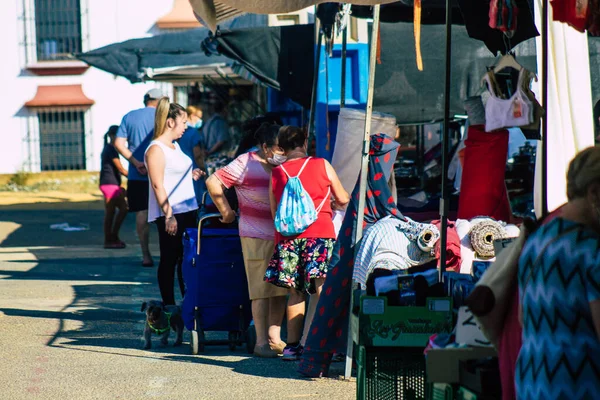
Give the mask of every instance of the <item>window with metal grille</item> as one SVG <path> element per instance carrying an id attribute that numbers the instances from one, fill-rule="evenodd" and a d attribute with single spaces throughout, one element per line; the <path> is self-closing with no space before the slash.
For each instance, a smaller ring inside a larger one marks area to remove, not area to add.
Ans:
<path id="1" fill-rule="evenodd" d="M 81 7 L 80 0 L 35 0 L 35 18 L 37 59 L 40 61 L 63 60 L 68 58 L 71 53 L 81 52 L 82 44 Z"/>
<path id="2" fill-rule="evenodd" d="M 72 110 L 67 109 L 63 110 L 38 112 L 40 143 L 41 171 L 64 170 L 86 170 L 85 132 L 84 115 L 84 111 L 80 110 Z"/>

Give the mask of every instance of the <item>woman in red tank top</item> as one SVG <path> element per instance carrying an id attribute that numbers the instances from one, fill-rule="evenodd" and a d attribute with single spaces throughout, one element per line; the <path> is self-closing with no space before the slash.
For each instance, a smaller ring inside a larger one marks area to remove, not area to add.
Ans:
<path id="1" fill-rule="evenodd" d="M 290 177 L 299 176 L 302 185 L 316 206 L 324 202 L 318 214 L 317 220 L 298 236 L 283 236 L 277 232 L 275 239 L 276 247 L 265 276 L 265 281 L 281 287 L 292 289 L 288 303 L 288 342 L 283 354 L 283 360 L 297 360 L 301 355 L 318 302 L 322 286 L 325 280 L 336 237 L 332 219 L 332 203 L 327 199 L 330 192 L 335 199 L 334 208 L 344 208 L 349 201 L 349 195 L 344 189 L 335 171 L 326 159 L 307 157 L 307 135 L 300 127 L 284 126 L 279 130 L 278 141 L 279 147 L 286 152 L 287 160 L 283 165 Z M 270 195 L 271 209 L 274 217 L 289 177 L 281 167 L 275 167 L 272 172 Z M 305 305 L 305 292 L 310 295 L 309 305 L 304 323 L 304 332 L 301 336 Z"/>

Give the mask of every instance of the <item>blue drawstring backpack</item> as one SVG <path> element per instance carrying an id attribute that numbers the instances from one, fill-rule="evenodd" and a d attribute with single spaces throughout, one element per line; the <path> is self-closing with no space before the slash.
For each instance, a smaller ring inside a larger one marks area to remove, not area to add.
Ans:
<path id="1" fill-rule="evenodd" d="M 320 205 L 316 209 L 312 199 L 309 194 L 304 188 L 299 178 L 311 157 L 308 157 L 299 172 L 295 177 L 291 177 L 282 165 L 280 167 L 288 178 L 274 220 L 276 231 L 285 236 L 294 236 L 302 233 L 317 220 L 319 213 L 328 199 L 330 192 L 328 187 L 328 192 Z"/>

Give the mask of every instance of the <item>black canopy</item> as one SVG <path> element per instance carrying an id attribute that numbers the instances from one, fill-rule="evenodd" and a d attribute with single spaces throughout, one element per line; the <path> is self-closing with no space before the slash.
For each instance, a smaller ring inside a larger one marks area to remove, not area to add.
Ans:
<path id="1" fill-rule="evenodd" d="M 205 28 L 200 28 L 181 32 L 168 33 L 146 38 L 134 39 L 110 45 L 81 54 L 75 56 L 90 65 L 116 75 L 122 76 L 128 79 L 133 83 L 142 81 L 145 77 L 145 69 L 150 68 L 160 68 L 182 66 L 207 65 L 231 62 L 225 57 L 209 57 L 201 50 L 201 42 L 207 37 L 209 30 Z M 266 26 L 267 16 L 248 14 L 227 22 L 223 25 L 228 28 L 241 28 L 253 26 Z"/>
<path id="2" fill-rule="evenodd" d="M 314 61 L 314 24 L 303 25 L 241 29 L 229 31 L 220 31 L 214 36 L 209 37 L 204 43 L 204 47 L 207 52 L 227 57 L 243 65 L 261 82 L 280 91 L 289 98 L 306 108 L 310 108 L 312 88 Z"/>

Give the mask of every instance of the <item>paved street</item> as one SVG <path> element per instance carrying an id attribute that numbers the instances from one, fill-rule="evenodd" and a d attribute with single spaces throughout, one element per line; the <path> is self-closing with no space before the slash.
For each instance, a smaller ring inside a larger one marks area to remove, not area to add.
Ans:
<path id="1" fill-rule="evenodd" d="M 280 360 L 265 360 L 249 357 L 243 348 L 233 353 L 226 347 L 208 347 L 205 355 L 191 356 L 188 345 L 189 333 L 185 335 L 185 346 L 141 351 L 143 322 L 140 306 L 143 300 L 159 298 L 155 277 L 156 268 L 149 269 L 140 267 L 140 252 L 136 242 L 132 215 L 128 216 L 121 238 L 130 245 L 124 250 L 102 250 L 102 213 L 97 204 L 91 203 L 70 211 L 63 203 L 60 210 L 18 210 L 7 207 L 0 208 L 0 373 L 1 399 L 24 399 L 259 399 L 312 398 L 350 399 L 355 397 L 355 383 L 336 379 L 309 380 L 300 378 L 296 372 L 296 363 L 286 363 Z M 64 222 L 89 225 L 90 231 L 68 232 L 51 230 L 50 225 Z M 343 364 L 336 364 L 332 376 L 341 375 Z M 158 261 L 158 249 L 154 246 L 155 261 Z M 157 242 L 154 231 L 152 241 Z"/>

